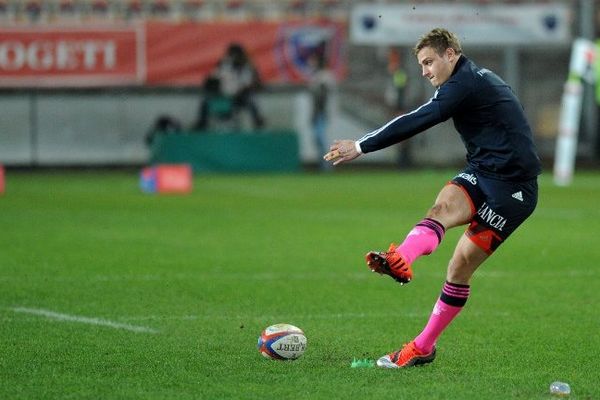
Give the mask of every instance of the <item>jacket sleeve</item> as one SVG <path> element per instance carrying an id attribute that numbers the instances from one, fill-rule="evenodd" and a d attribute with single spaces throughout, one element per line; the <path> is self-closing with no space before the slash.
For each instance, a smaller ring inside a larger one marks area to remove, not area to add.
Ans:
<path id="1" fill-rule="evenodd" d="M 381 127 L 365 135 L 357 141 L 360 148 L 363 153 L 373 152 L 387 147 L 405 140 L 451 117 L 466 95 L 466 89 L 461 85 L 454 81 L 449 81 L 443 85 L 436 91 L 431 99 L 416 109 L 408 113 L 401 115 L 390 121 Z"/>

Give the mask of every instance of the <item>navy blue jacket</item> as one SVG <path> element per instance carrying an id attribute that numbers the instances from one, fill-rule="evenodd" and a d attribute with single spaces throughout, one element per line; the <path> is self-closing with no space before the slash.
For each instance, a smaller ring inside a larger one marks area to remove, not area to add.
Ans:
<path id="1" fill-rule="evenodd" d="M 480 68 L 463 55 L 459 59 L 450 78 L 438 88 L 430 100 L 413 111 L 397 117 L 378 129 L 363 136 L 358 142 L 363 153 L 373 152 L 409 138 L 439 123 L 451 118 L 467 150 L 467 163 L 481 175 L 497 179 L 512 181 L 523 181 L 535 178 L 541 171 L 540 161 L 535 148 L 531 129 L 527 121 L 521 104 L 508 85 L 490 70 Z"/>

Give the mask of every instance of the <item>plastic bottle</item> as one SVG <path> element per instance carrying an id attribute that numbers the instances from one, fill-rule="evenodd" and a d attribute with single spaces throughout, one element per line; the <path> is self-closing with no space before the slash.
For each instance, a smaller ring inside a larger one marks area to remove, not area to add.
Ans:
<path id="1" fill-rule="evenodd" d="M 564 382 L 556 381 L 557 382 L 553 382 L 550 386 L 550 393 L 553 395 L 562 397 L 566 397 L 570 395 L 571 391 L 569 384 Z"/>
<path id="2" fill-rule="evenodd" d="M 354 358 L 351 364 L 351 368 L 373 368 L 375 365 L 375 361 L 367 359 L 358 359 Z"/>

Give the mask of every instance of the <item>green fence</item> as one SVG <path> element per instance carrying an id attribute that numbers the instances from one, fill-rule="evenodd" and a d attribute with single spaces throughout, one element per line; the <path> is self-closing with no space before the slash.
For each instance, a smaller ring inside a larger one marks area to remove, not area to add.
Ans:
<path id="1" fill-rule="evenodd" d="M 298 138 L 295 132 L 287 131 L 258 131 L 260 132 L 228 133 L 199 133 L 191 132 L 187 133 L 156 136 L 152 143 L 150 160 L 151 164 L 172 163 L 189 163 L 195 172 L 291 172 L 300 170 Z"/>

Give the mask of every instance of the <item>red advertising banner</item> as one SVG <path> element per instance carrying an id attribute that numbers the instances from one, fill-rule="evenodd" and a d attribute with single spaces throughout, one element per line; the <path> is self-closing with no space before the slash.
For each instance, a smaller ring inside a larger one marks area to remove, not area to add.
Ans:
<path id="1" fill-rule="evenodd" d="M 324 21 L 276 22 L 259 22 L 170 23 L 156 22 L 128 26 L 70 27 L 48 26 L 42 27 L 0 28 L 0 87 L 86 87 L 131 85 L 168 86 L 200 85 L 217 64 L 231 43 L 238 43 L 245 47 L 265 83 L 305 83 L 310 74 L 309 57 L 315 51 L 325 52 L 329 66 L 340 81 L 346 75 L 346 63 L 344 57 L 347 29 L 346 24 Z"/>
<path id="2" fill-rule="evenodd" d="M 143 83 L 145 78 L 145 64 L 143 36 L 143 26 L 115 27 L 80 27 L 74 28 L 49 26 L 42 28 L 0 28 L 0 86 L 32 86 L 53 87 L 76 86 L 128 85 Z"/>
<path id="3" fill-rule="evenodd" d="M 147 83 L 151 85 L 175 85 L 200 84 L 215 66 L 230 44 L 235 42 L 244 46 L 264 81 L 268 83 L 302 83 L 308 79 L 310 72 L 308 62 L 309 56 L 321 46 L 324 46 L 329 65 L 338 79 L 342 79 L 346 72 L 346 65 L 343 56 L 345 48 L 346 26 L 339 23 L 314 21 L 293 23 L 277 22 L 234 22 L 173 24 L 165 23 L 148 23 L 147 28 L 147 54 L 148 60 Z"/>

